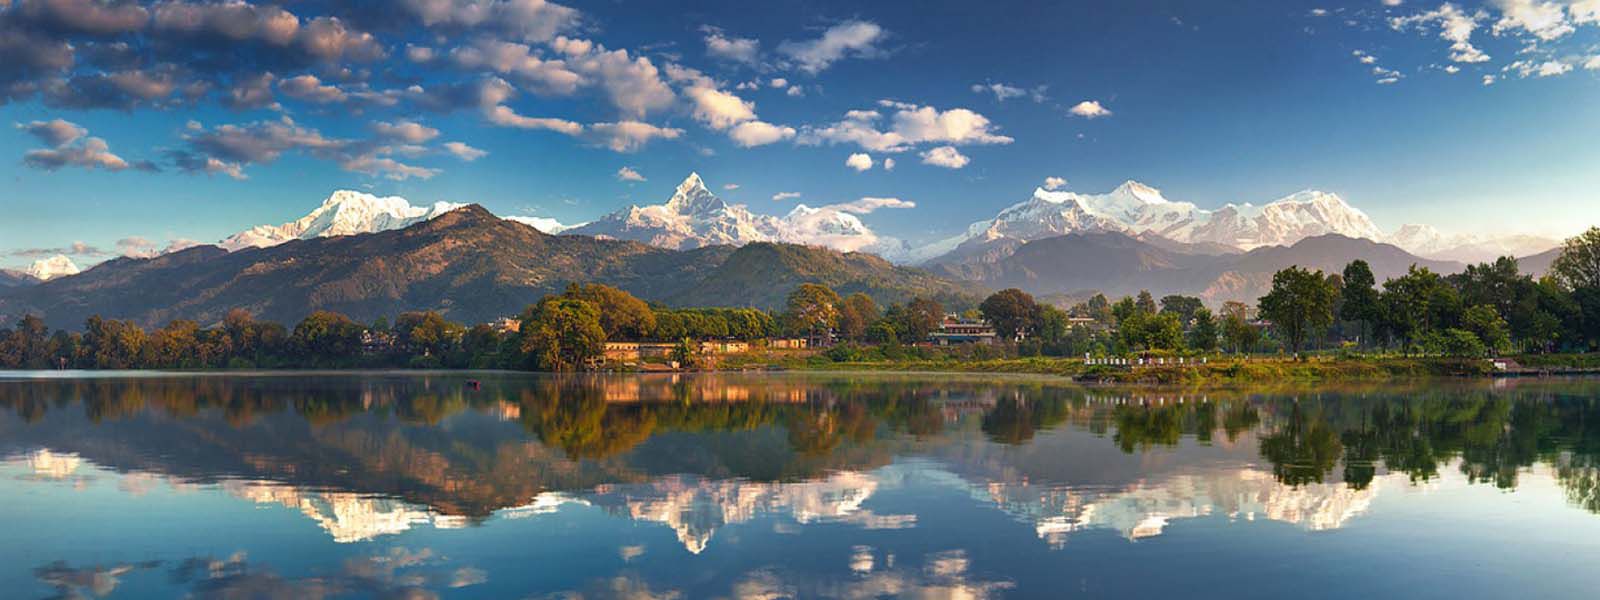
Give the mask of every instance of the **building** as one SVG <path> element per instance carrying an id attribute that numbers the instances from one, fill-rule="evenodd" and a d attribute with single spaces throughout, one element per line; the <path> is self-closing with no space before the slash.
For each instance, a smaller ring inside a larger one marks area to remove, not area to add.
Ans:
<path id="1" fill-rule="evenodd" d="M 513 317 L 502 317 L 493 321 L 489 324 L 495 331 L 502 334 L 515 333 L 520 331 L 521 322 L 519 318 Z"/>
<path id="2" fill-rule="evenodd" d="M 992 344 L 998 339 L 993 326 L 981 320 L 965 319 L 955 315 L 948 315 L 940 324 L 939 329 L 929 334 L 929 341 L 936 345 L 944 346 L 966 344 Z"/>
<path id="3" fill-rule="evenodd" d="M 770 349 L 804 349 L 808 347 L 807 339 L 802 338 L 780 338 L 768 340 L 767 344 Z"/>

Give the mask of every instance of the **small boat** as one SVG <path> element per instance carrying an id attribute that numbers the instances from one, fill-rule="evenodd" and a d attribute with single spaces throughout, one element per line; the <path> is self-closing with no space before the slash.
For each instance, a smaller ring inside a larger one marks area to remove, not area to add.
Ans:
<path id="1" fill-rule="evenodd" d="M 467 380 L 467 387 L 471 390 L 477 391 L 481 389 L 481 381 L 473 379 L 475 380 Z"/>

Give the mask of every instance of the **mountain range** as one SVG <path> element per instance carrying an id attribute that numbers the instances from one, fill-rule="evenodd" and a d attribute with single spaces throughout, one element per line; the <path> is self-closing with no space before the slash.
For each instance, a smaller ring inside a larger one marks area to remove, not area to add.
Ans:
<path id="1" fill-rule="evenodd" d="M 669 250 L 631 241 L 572 235 L 549 235 L 530 226 L 500 218 L 473 204 L 398 229 L 362 234 L 296 239 L 265 247 L 229 251 L 216 245 L 198 246 L 150 258 L 117 258 L 79 274 L 0 292 L 0 315 L 37 314 L 53 327 L 79 327 L 89 315 L 133 320 L 145 326 L 158 326 L 174 319 L 192 319 L 204 324 L 218 323 L 229 309 L 242 308 L 263 319 L 293 324 L 314 310 L 334 310 L 364 321 L 409 310 L 437 310 L 456 320 L 475 324 L 511 314 L 574 281 L 610 283 L 643 298 L 672 305 L 780 307 L 785 296 L 803 281 L 824 281 L 842 293 L 867 292 L 882 302 L 902 301 L 918 294 L 934 295 L 954 304 L 975 302 L 982 290 L 975 285 L 941 279 L 919 269 L 894 266 L 874 256 L 768 243 Z"/>

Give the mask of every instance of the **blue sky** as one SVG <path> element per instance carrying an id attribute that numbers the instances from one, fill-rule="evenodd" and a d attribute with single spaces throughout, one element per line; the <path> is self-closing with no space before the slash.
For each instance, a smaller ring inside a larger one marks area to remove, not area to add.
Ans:
<path id="1" fill-rule="evenodd" d="M 81 264 L 155 249 L 175 240 L 213 241 L 254 224 L 283 222 L 306 213 L 336 188 L 402 195 L 414 202 L 479 202 L 500 215 L 538 215 L 578 223 L 630 204 L 660 203 L 689 171 L 698 171 L 725 197 L 767 214 L 873 196 L 913 200 L 915 208 L 877 211 L 862 218 L 881 233 L 916 242 L 943 238 L 1024 198 L 1048 177 L 1064 178 L 1070 191 L 1103 192 L 1131 178 L 1208 209 L 1229 202 L 1265 202 L 1307 188 L 1337 192 L 1388 230 L 1415 221 L 1453 232 L 1571 234 L 1600 219 L 1600 0 L 1365 1 L 853 2 L 621 2 L 556 4 L 533 0 L 245 3 L 0 0 L 0 124 L 0 266 L 22 266 L 48 251 L 66 250 Z M 861 172 L 845 165 L 856 152 L 870 155 L 874 167 Z M 619 177 L 625 167 L 645 181 Z"/>

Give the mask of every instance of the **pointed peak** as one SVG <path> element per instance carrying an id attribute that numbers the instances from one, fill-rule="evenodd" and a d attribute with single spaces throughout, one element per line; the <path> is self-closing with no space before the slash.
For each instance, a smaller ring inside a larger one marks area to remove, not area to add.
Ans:
<path id="1" fill-rule="evenodd" d="M 1124 182 L 1113 191 L 1114 194 L 1121 194 L 1130 196 L 1146 202 L 1155 203 L 1163 203 L 1167 202 L 1158 189 L 1130 179 Z"/>
<path id="2" fill-rule="evenodd" d="M 704 189 L 706 188 L 704 181 L 697 173 L 692 171 L 677 187 L 680 192 L 690 190 L 697 188 Z"/>

